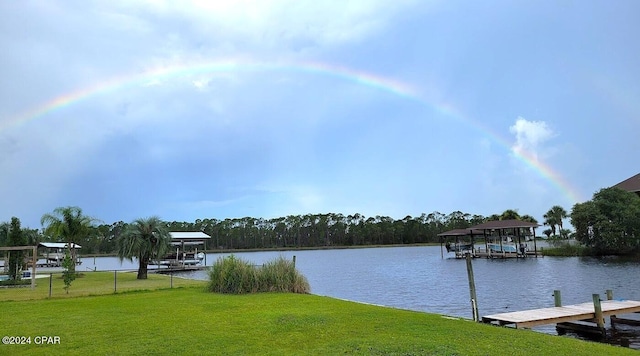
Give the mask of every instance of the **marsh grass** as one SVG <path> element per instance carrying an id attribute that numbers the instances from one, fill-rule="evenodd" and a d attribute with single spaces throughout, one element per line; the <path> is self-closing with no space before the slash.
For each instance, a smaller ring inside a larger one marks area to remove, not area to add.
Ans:
<path id="1" fill-rule="evenodd" d="M 296 269 L 293 261 L 285 259 L 285 258 L 281 256 L 276 259 L 265 263 L 259 270 L 259 276 L 260 290 L 267 292 L 283 292 L 306 293 L 310 293 L 310 287 L 307 278 L 299 273 Z"/>
<path id="2" fill-rule="evenodd" d="M 247 261 L 233 255 L 219 258 L 212 267 L 209 272 L 209 278 L 208 291 L 219 293 L 240 294 L 263 292 L 279 292 L 310 293 L 310 288 L 307 279 L 297 271 L 293 262 L 280 257 L 261 266 L 255 266 Z"/>
<path id="3" fill-rule="evenodd" d="M 566 241 L 562 240 L 550 240 L 550 244 L 552 247 L 545 248 L 542 252 L 544 256 L 556 256 L 560 257 L 577 256 L 588 256 L 593 255 L 593 251 L 589 248 L 579 244 L 574 243 L 570 243 Z"/>

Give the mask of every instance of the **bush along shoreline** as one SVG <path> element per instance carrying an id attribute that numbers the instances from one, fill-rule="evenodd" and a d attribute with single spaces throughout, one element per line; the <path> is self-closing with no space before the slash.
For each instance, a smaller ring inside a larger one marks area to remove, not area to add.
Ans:
<path id="1" fill-rule="evenodd" d="M 307 294 L 310 293 L 310 288 L 307 278 L 296 270 L 294 262 L 286 259 L 282 256 L 261 266 L 256 266 L 247 261 L 232 255 L 219 258 L 209 270 L 209 282 L 207 286 L 207 291 L 218 293 L 237 294 L 241 294 L 265 292 L 287 292 Z"/>

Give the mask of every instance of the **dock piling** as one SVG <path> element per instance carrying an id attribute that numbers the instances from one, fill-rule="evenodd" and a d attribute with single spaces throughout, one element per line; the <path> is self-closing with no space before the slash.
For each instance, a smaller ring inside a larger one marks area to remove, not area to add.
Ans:
<path id="1" fill-rule="evenodd" d="M 471 254 L 466 252 L 466 262 L 469 282 L 470 294 L 472 310 L 473 319 L 476 323 L 480 321 L 477 304 L 477 301 L 475 285 L 473 271 L 471 259 Z"/>
<path id="2" fill-rule="evenodd" d="M 554 290 L 554 301 L 555 307 L 560 307 L 562 306 L 561 297 L 561 291 L 559 290 Z"/>
<path id="3" fill-rule="evenodd" d="M 607 290 L 606 291 L 607 300 L 613 300 L 613 290 L 609 289 Z"/>
<path id="4" fill-rule="evenodd" d="M 598 328 L 601 332 L 603 336 L 606 336 L 606 331 L 604 323 L 604 318 L 602 312 L 601 302 L 600 295 L 598 294 L 594 294 L 592 295 L 593 299 L 594 309 L 595 314 L 595 318 L 594 318 Z"/>

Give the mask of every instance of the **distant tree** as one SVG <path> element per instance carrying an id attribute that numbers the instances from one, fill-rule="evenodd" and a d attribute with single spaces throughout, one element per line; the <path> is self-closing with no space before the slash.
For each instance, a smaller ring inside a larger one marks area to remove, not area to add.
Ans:
<path id="1" fill-rule="evenodd" d="M 0 246 L 6 246 L 8 243 L 8 236 L 10 228 L 10 223 L 6 222 L 2 222 L 1 224 L 0 222 Z"/>
<path id="2" fill-rule="evenodd" d="M 543 232 L 543 234 L 547 236 L 547 238 L 551 238 L 550 237 L 552 233 L 552 230 L 550 229 L 545 229 Z"/>
<path id="3" fill-rule="evenodd" d="M 58 207 L 50 214 L 44 214 L 41 219 L 41 223 L 45 229 L 45 234 L 55 239 L 61 239 L 67 242 L 71 257 L 74 263 L 70 270 L 75 273 L 76 249 L 72 248 L 76 241 L 79 241 L 89 234 L 94 223 L 98 221 L 97 219 L 84 215 L 81 208 L 72 206 L 66 207 Z"/>
<path id="4" fill-rule="evenodd" d="M 9 280 L 17 281 L 21 279 L 21 274 L 24 256 L 24 252 L 20 250 L 10 251 L 9 266 Z M 25 242 L 24 235 L 21 228 L 20 220 L 16 217 L 12 217 L 11 220 L 8 237 L 9 246 L 24 246 Z"/>
<path id="5" fill-rule="evenodd" d="M 529 222 L 538 224 L 538 222 L 535 218 L 530 215 L 526 214 L 528 215 L 522 215 L 520 218 L 521 221 Z"/>
<path id="6" fill-rule="evenodd" d="M 518 210 L 510 209 L 506 209 L 500 216 L 500 220 L 520 220 L 520 216 L 517 211 Z"/>
<path id="7" fill-rule="evenodd" d="M 137 274 L 137 279 L 147 279 L 147 268 L 152 259 L 157 259 L 162 257 L 169 251 L 170 247 L 171 236 L 165 224 L 156 216 L 143 219 L 138 219 L 131 223 L 117 240 L 117 254 L 121 261 L 126 258 L 132 261 L 134 257 L 138 260 L 139 266 Z"/>
<path id="8" fill-rule="evenodd" d="M 576 229 L 575 235 L 576 239 L 585 245 L 594 248 L 597 252 L 619 254 L 640 250 L 640 197 L 618 188 L 605 188 L 595 193 L 592 200 L 574 205 L 570 217 L 571 223 Z"/>
<path id="9" fill-rule="evenodd" d="M 543 216 L 545 219 L 544 225 L 549 225 L 555 237 L 556 233 L 556 226 L 559 227 L 558 231 L 562 231 L 563 227 L 563 219 L 567 218 L 568 214 L 566 210 L 560 206 L 555 205 Z"/>
<path id="10" fill-rule="evenodd" d="M 556 229 L 557 221 L 554 216 L 553 216 L 546 214 L 544 216 L 545 220 L 543 224 L 550 227 L 551 233 L 554 236 L 556 236 Z"/>

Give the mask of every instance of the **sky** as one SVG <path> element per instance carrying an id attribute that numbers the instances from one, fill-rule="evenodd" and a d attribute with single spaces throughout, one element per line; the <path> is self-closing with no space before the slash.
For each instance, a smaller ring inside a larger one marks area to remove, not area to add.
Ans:
<path id="1" fill-rule="evenodd" d="M 80 206 L 84 213 L 108 224 L 156 215 L 166 221 L 193 221 L 206 218 L 275 217 L 300 214 L 333 213 L 389 216 L 396 219 L 438 211 L 445 214 L 455 211 L 488 216 L 511 208 L 542 221 L 544 213 L 556 204 L 571 212 L 573 204 L 591 199 L 593 193 L 638 173 L 640 118 L 640 1 L 601 1 L 341 1 L 262 0 L 258 1 L 26 1 L 0 1 L 0 222 L 18 216 L 25 227 L 40 228 L 40 216 L 62 206 Z"/>

